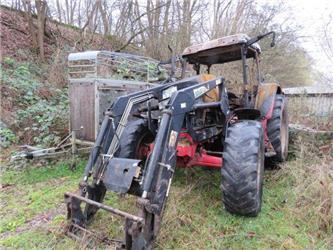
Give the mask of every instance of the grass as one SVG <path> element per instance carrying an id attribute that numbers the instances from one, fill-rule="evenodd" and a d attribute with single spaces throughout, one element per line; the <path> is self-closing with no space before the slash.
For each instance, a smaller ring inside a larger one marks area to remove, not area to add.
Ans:
<path id="1" fill-rule="evenodd" d="M 330 237 L 332 224 L 324 222 L 330 219 L 330 211 L 320 211 L 314 195 L 321 194 L 320 197 L 329 197 L 330 193 L 321 193 L 315 187 L 308 177 L 309 176 L 315 180 L 316 176 L 306 175 L 305 171 L 311 174 L 310 168 L 319 164 L 324 159 L 295 155 L 289 162 L 281 166 L 280 170 L 266 171 L 264 184 L 263 205 L 260 215 L 254 218 L 246 218 L 229 214 L 223 208 L 221 203 L 220 184 L 220 171 L 209 171 L 202 169 L 178 169 L 174 179 L 161 230 L 157 242 L 157 249 L 287 249 L 303 249 L 307 248 L 328 249 L 332 241 Z M 40 167 L 30 167 L 21 172 L 7 171 L 2 175 L 2 183 L 3 187 L 0 194 L 1 205 L 0 214 L 0 246 L 10 249 L 74 249 L 86 247 L 83 243 L 74 241 L 63 235 L 63 228 L 66 223 L 65 215 L 66 211 L 63 201 L 63 192 L 68 191 L 75 191 L 80 180 L 85 162 L 83 160 L 74 172 L 70 170 L 67 163 L 60 163 L 54 166 Z M 123 235 L 123 222 L 116 220 L 108 213 L 100 210 L 90 228 L 102 235 Z M 127 211 L 133 211 L 135 201 L 127 196 L 124 201 L 116 194 L 108 193 L 104 202 Z M 313 186 L 313 192 L 306 191 L 305 184 Z M 330 180 L 325 177 L 322 181 L 329 185 Z M 107 247 L 100 244 L 95 247 L 103 249 Z"/>
<path id="2" fill-rule="evenodd" d="M 288 211 L 288 207 L 292 205 L 293 201 L 292 193 L 287 192 L 288 187 L 286 184 L 287 180 L 274 180 L 274 172 L 267 173 L 266 177 L 263 208 L 259 216 L 255 218 L 246 218 L 239 216 L 232 215 L 223 210 L 221 204 L 221 197 L 219 187 L 219 172 L 215 173 L 210 176 L 205 175 L 204 171 L 198 171 L 197 176 L 193 176 L 192 181 L 196 177 L 201 177 L 202 179 L 195 188 L 185 196 L 181 195 L 188 184 L 182 183 L 182 179 L 176 178 L 175 189 L 170 198 L 177 202 L 170 202 L 166 215 L 165 222 L 167 226 L 161 233 L 161 248 L 173 249 L 178 247 L 183 248 L 201 249 L 205 248 L 218 249 L 225 248 L 252 249 L 265 248 L 263 249 L 275 248 L 279 248 L 285 244 L 298 246 L 302 248 L 309 245 L 309 236 L 304 232 L 298 229 L 304 225 L 300 225 Z"/>
<path id="3" fill-rule="evenodd" d="M 78 184 L 72 181 L 74 179 L 78 180 L 83 167 L 83 161 L 79 166 L 76 172 L 71 172 L 66 164 L 59 164 L 53 167 L 28 168 L 21 172 L 7 171 L 2 175 L 2 185 L 6 186 L 0 194 L 1 206 L 2 208 L 0 212 L 1 219 L 0 222 L 0 233 L 9 232 L 14 232 L 18 228 L 28 222 L 36 216 L 44 212 L 57 207 L 61 204 L 63 197 L 63 193 L 69 188 L 74 188 Z"/>

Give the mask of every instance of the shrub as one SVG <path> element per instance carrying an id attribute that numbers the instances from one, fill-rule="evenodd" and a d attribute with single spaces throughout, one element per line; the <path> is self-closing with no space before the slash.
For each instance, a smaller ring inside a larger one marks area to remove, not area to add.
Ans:
<path id="1" fill-rule="evenodd" d="M 9 146 L 17 141 L 16 135 L 8 128 L 0 128 L 0 147 L 1 147 L 5 148 Z"/>
<path id="2" fill-rule="evenodd" d="M 57 143 L 66 132 L 68 125 L 68 101 L 67 88 L 57 88 L 46 82 L 41 82 L 39 77 L 43 75 L 42 67 L 31 63 L 17 63 L 12 59 L 9 58 L 3 61 L 3 65 L 11 65 L 11 67 L 2 67 L 2 85 L 11 91 L 8 91 L 9 95 L 3 98 L 10 100 L 11 106 L 11 112 L 15 112 L 16 116 L 16 122 L 15 127 L 10 128 L 16 133 L 20 143 L 24 143 L 46 145 Z M 3 100 L 2 106 L 7 101 Z M 16 96 L 9 96 L 14 94 Z"/>

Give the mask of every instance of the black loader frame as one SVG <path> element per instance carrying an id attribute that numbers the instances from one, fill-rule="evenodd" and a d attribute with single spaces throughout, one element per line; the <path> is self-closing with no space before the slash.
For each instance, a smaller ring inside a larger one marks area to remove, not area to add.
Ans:
<path id="1" fill-rule="evenodd" d="M 136 173 L 140 160 L 128 159 L 119 158 L 115 157 L 119 146 L 119 140 L 125 128 L 129 118 L 130 112 L 133 106 L 155 99 L 160 102 L 166 99 L 163 95 L 163 91 L 178 88 L 169 98 L 168 103 L 163 111 L 153 150 L 145 167 L 145 175 L 143 179 L 141 197 L 138 202 L 142 209 L 142 213 L 150 216 L 161 215 L 175 169 L 177 157 L 177 141 L 183 125 L 186 114 L 199 106 L 194 105 L 196 100 L 203 96 L 207 92 L 217 87 L 221 90 L 222 95 L 226 96 L 223 85 L 223 77 L 202 83 L 197 82 L 199 77 L 194 77 L 187 80 L 173 83 L 168 83 L 151 89 L 126 96 L 120 97 L 107 112 L 86 167 L 83 181 L 80 185 L 80 195 L 66 193 L 66 198 L 68 202 L 69 215 L 73 223 L 82 226 L 86 224 L 89 214 L 83 214 L 79 206 L 80 200 L 96 207 L 101 208 L 126 218 L 126 231 L 127 237 L 138 238 L 143 237 L 142 232 L 145 220 L 143 218 L 131 215 L 103 205 L 95 201 L 95 198 L 102 195 L 105 191 L 103 185 L 109 186 L 111 190 L 121 193 L 125 193 L 129 190 Z M 227 98 L 222 99 L 226 101 L 220 105 L 223 114 L 226 118 L 229 112 Z M 88 179 L 94 173 L 94 179 L 91 185 L 88 184 Z M 211 106 L 216 106 L 216 103 L 212 103 Z M 89 198 L 84 198 L 87 193 Z M 205 108 L 210 107 L 205 104 Z M 93 171 L 94 165 L 96 169 Z"/>

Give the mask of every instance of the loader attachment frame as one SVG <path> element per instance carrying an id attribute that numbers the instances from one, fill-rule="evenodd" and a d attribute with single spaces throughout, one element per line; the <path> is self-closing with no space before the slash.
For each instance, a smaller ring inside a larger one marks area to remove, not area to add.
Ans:
<path id="1" fill-rule="evenodd" d="M 201 107 L 194 103 L 213 89 L 217 89 L 221 96 L 221 100 L 218 104 L 214 102 L 201 105 L 205 108 L 213 107 L 218 109 L 225 118 L 230 114 L 228 101 L 223 78 L 217 78 L 206 81 L 207 76 L 196 76 L 180 81 L 166 83 L 157 87 L 125 96 L 119 97 L 107 111 L 99 133 L 85 169 L 83 180 L 79 186 L 79 195 L 65 193 L 70 223 L 85 227 L 94 213 L 100 208 L 125 218 L 125 228 L 126 234 L 124 246 L 136 248 L 147 247 L 158 230 L 152 226 L 162 215 L 166 199 L 168 195 L 177 160 L 177 148 L 178 140 L 183 131 L 186 114 Z M 137 216 L 126 213 L 100 203 L 107 189 L 120 193 L 126 193 L 130 186 L 129 178 L 134 180 L 136 171 L 132 170 L 117 172 L 115 180 L 115 168 L 124 169 L 119 167 L 134 163 L 132 167 L 138 167 L 139 160 L 123 159 L 116 156 L 119 149 L 119 139 L 122 135 L 133 111 L 134 107 L 139 106 L 152 100 L 153 98 L 163 105 L 160 109 L 160 120 L 152 151 L 146 161 L 141 182 L 141 188 L 140 197 L 137 202 L 141 215 Z M 218 164 L 222 163 L 222 157 L 209 156 L 209 160 Z M 221 127 L 218 131 L 209 133 L 209 137 L 215 136 L 225 128 Z M 81 202 L 87 203 L 89 208 L 82 211 L 80 207 Z M 127 187 L 123 186 L 122 178 L 126 178 Z M 93 180 L 89 184 L 89 177 L 93 176 Z M 188 134 L 193 130 L 188 127 Z M 152 231 L 146 230 L 153 227 Z M 201 156 L 201 159 L 208 159 Z"/>

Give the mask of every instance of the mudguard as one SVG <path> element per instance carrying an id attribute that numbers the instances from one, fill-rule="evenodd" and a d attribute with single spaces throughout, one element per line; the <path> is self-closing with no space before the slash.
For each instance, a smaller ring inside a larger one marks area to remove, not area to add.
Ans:
<path id="1" fill-rule="evenodd" d="M 256 97 L 255 106 L 256 109 L 260 110 L 261 114 L 261 116 L 267 118 L 265 119 L 270 119 L 272 115 L 272 111 L 274 106 L 274 102 L 276 94 L 282 93 L 282 91 L 280 85 L 276 83 L 265 83 L 261 85 L 260 85 L 258 89 L 258 92 Z"/>

